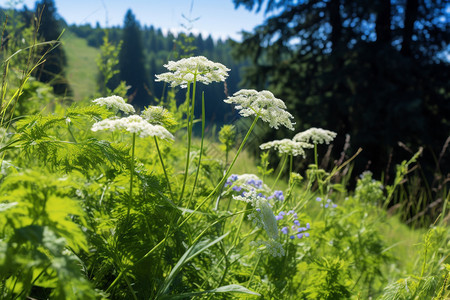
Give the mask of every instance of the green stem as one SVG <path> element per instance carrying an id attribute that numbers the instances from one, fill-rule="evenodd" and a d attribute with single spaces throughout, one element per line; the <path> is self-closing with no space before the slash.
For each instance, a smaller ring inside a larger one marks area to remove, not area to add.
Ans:
<path id="1" fill-rule="evenodd" d="M 182 188 L 180 195 L 179 201 L 180 203 L 182 199 L 184 194 L 187 179 L 190 160 L 190 150 L 191 146 L 192 134 L 193 122 L 195 114 L 194 115 L 195 107 L 195 100 L 196 82 L 196 78 L 197 74 L 195 71 L 193 82 L 193 86 L 192 97 L 190 97 L 190 83 L 188 83 L 187 98 L 188 96 L 188 114 L 187 118 L 188 122 L 187 126 L 188 134 L 188 142 L 186 160 L 185 170 Z M 192 98 L 192 108 L 191 110 L 191 105 L 189 99 Z"/>
<path id="2" fill-rule="evenodd" d="M 174 195 L 173 195 L 171 187 L 169 178 L 165 167 L 161 153 L 157 140 L 156 136 L 154 136 L 154 140 L 155 144 L 158 154 L 160 160 L 164 173 L 167 183 L 171 198 L 172 199 L 174 199 Z"/>
<path id="3" fill-rule="evenodd" d="M 135 149 L 135 147 L 136 133 L 133 133 L 132 142 L 132 154 L 130 166 L 130 186 L 128 206 L 127 215 L 127 220 L 130 214 L 132 197 L 133 193 L 133 183 L 134 167 Z"/>
<path id="4" fill-rule="evenodd" d="M 133 298 L 134 300 L 138 300 L 137 296 L 136 296 L 135 292 L 132 287 L 127 277 L 125 275 L 124 279 L 129 289 L 133 296 Z"/>
<path id="5" fill-rule="evenodd" d="M 187 206 L 185 207 L 189 208 L 190 205 L 193 198 L 198 179 L 198 177 L 201 165 L 201 161 L 203 152 L 204 139 L 205 127 L 205 108 L 204 93 L 202 93 L 202 123 L 201 142 L 200 148 L 199 159 L 195 177 L 194 183 L 189 201 Z"/>
<path id="6" fill-rule="evenodd" d="M 191 138 L 189 134 L 189 127 L 191 111 L 190 98 L 190 91 L 191 83 L 188 83 L 187 86 L 186 100 L 187 102 L 187 128 L 188 134 L 187 139 L 188 137 L 187 146 L 187 150 L 186 159 L 185 170 L 184 175 L 182 188 L 180 196 L 180 202 L 182 198 L 184 191 L 187 178 L 187 174 L 189 166 L 190 150 L 191 142 Z"/>
<path id="7" fill-rule="evenodd" d="M 239 235 L 243 222 L 244 219 L 246 214 L 244 213 L 241 217 L 238 227 L 236 231 L 235 237 L 234 237 L 232 245 L 235 246 L 236 246 L 236 245 Z M 245 211 L 247 211 L 249 207 L 250 204 L 248 202 L 245 208 Z"/>
<path id="8" fill-rule="evenodd" d="M 314 152 L 315 164 L 318 170 L 319 165 L 318 167 L 318 158 L 317 149 L 317 145 L 315 142 L 314 147 Z"/>
<path id="9" fill-rule="evenodd" d="M 288 187 L 291 181 L 291 179 L 293 168 L 293 157 L 292 153 L 289 157 L 290 161 L 289 170 L 289 176 Z"/>
<path id="10" fill-rule="evenodd" d="M 220 190 L 221 187 L 230 174 L 231 170 L 244 146 L 255 126 L 260 116 L 258 115 L 257 115 L 254 120 L 251 126 L 243 140 L 237 152 L 234 157 L 232 162 L 228 168 L 227 171 L 221 180 L 216 186 L 212 192 L 205 198 L 202 201 L 179 225 L 180 226 L 181 226 L 191 218 L 200 208 L 208 200 L 213 196 L 214 196 L 217 191 Z M 216 207 L 218 207 L 218 203 L 216 203 Z"/>
<path id="11" fill-rule="evenodd" d="M 272 186 L 272 191 L 275 188 L 276 184 L 278 181 L 283 171 L 286 164 L 288 158 L 288 154 L 286 154 L 283 160 L 283 162 L 277 177 L 276 177 L 275 181 Z"/>
<path id="12" fill-rule="evenodd" d="M 261 254 L 259 254 L 258 257 L 258 259 L 253 269 L 250 277 L 248 282 L 247 283 L 247 288 L 250 288 L 250 285 L 256 271 L 256 270 L 261 258 Z"/>

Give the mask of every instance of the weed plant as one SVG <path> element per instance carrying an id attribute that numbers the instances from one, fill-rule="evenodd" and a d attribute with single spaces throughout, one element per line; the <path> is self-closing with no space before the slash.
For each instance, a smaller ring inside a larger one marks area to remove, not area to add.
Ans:
<path id="1" fill-rule="evenodd" d="M 314 128 L 285 139 L 260 145 L 262 149 L 276 152 L 281 158 L 279 172 L 273 172 L 268 152 L 262 152 L 257 174 L 232 172 L 258 121 L 276 129 L 282 126 L 295 131 L 295 125 L 283 102 L 268 91 L 242 90 L 225 100 L 252 123 L 244 137 L 238 142 L 233 125 L 226 125 L 220 132 L 221 155 L 209 155 L 216 142 L 205 138 L 205 101 L 221 101 L 196 94 L 197 85 L 225 81 L 229 70 L 223 65 L 201 57 L 185 58 L 167 63 L 168 72 L 157 76 L 157 80 L 171 84 L 172 90 L 159 106 L 150 106 L 139 113 L 121 97 L 106 94 L 89 103 L 79 103 L 69 107 L 57 106 L 51 112 L 22 110 L 19 118 L 14 118 L 14 107 L 35 94 L 23 92 L 33 85 L 30 70 L 41 61 L 28 60 L 21 78 L 11 73 L 12 57 L 3 56 L 1 168 L 0 189 L 0 299 L 245 299 L 449 299 L 449 232 L 444 215 L 424 232 L 421 243 L 404 245 L 396 230 L 407 230 L 384 210 L 391 201 L 398 201 L 398 190 L 419 153 L 400 166 L 394 184 L 385 186 L 368 172 L 361 175 L 354 192 L 348 191 L 345 183 L 332 181 L 357 155 L 328 171 L 319 167 L 317 148 L 332 142 L 335 135 L 332 131 Z M 307 155 L 314 155 L 314 163 L 301 173 L 294 172 L 295 163 Z M 176 106 L 174 95 L 176 91 L 186 93 L 185 103 Z M 201 120 L 194 119 L 195 101 L 202 101 Z M 114 74 L 112 65 L 103 65 L 103 76 L 108 79 Z M 193 139 L 193 127 L 201 126 L 201 139 Z M 114 55 L 111 45 L 105 43 L 103 55 Z M 441 210 L 448 211 L 448 194 Z M 410 249 L 411 257 L 404 257 L 405 247 Z M 282 176 L 284 170 L 289 170 L 287 179 Z M 44 101 L 54 101 L 49 93 Z M 111 92 L 105 85 L 100 90 Z"/>

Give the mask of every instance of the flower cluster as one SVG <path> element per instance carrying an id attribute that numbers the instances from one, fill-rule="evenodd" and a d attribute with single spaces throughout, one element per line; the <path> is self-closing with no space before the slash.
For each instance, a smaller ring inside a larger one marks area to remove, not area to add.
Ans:
<path id="1" fill-rule="evenodd" d="M 141 114 L 142 118 L 146 120 L 148 122 L 153 125 L 160 125 L 169 128 L 173 126 L 177 123 L 172 114 L 166 109 L 161 106 L 149 106 L 145 108 L 145 109 Z"/>
<path id="2" fill-rule="evenodd" d="M 314 144 L 321 144 L 325 143 L 328 144 L 335 138 L 337 134 L 334 132 L 327 130 L 319 128 L 314 128 L 314 127 L 299 133 L 294 136 L 293 140 L 296 141 L 303 142 L 307 142 L 311 141 Z"/>
<path id="3" fill-rule="evenodd" d="M 238 176 L 239 175 L 233 174 L 232 174 L 227 180 L 225 184 L 225 187 L 231 186 L 236 180 L 237 182 Z"/>
<path id="4" fill-rule="evenodd" d="M 242 174 L 240 175 L 232 174 L 227 180 L 224 186 L 227 187 L 231 187 L 231 190 L 237 192 L 245 191 L 258 190 L 258 194 L 262 197 L 265 198 L 264 194 L 268 194 L 271 192 L 269 187 L 263 183 L 263 181 L 259 179 L 259 177 L 253 174 Z"/>
<path id="5" fill-rule="evenodd" d="M 260 91 L 243 89 L 237 92 L 231 97 L 223 101 L 230 104 L 237 104 L 236 108 L 242 116 L 247 117 L 253 115 L 260 116 L 263 121 L 268 122 L 270 127 L 278 129 L 281 124 L 291 130 L 294 130 L 294 123 L 289 119 L 293 119 L 293 117 L 290 113 L 286 111 L 286 105 L 282 100 L 275 98 L 271 92 L 267 91 Z"/>
<path id="6" fill-rule="evenodd" d="M 291 210 L 287 212 L 282 211 L 276 216 L 276 220 L 284 225 L 281 229 L 281 233 L 285 235 L 289 235 L 289 238 L 293 240 L 296 238 L 301 239 L 304 237 L 309 237 L 309 232 L 307 232 L 310 228 L 310 224 L 306 222 L 305 226 L 301 226 L 301 224 L 298 218 L 298 214 Z"/>
<path id="7" fill-rule="evenodd" d="M 321 203 L 320 206 L 326 208 L 330 207 L 335 208 L 338 206 L 338 205 L 334 203 L 331 199 L 327 199 L 325 203 Z M 322 198 L 318 197 L 316 199 L 317 202 L 322 202 Z"/>
<path id="8" fill-rule="evenodd" d="M 131 116 L 124 118 L 106 119 L 93 124 L 91 130 L 95 132 L 101 130 L 116 131 L 120 131 L 124 130 L 129 132 L 138 134 L 140 137 L 155 136 L 165 140 L 173 140 L 174 138 L 172 134 L 163 127 L 159 125 L 154 125 L 150 124 L 141 117 L 137 115 L 131 115 Z"/>
<path id="9" fill-rule="evenodd" d="M 171 84 L 172 87 L 180 86 L 184 89 L 190 82 L 191 84 L 194 80 L 206 84 L 213 82 L 221 82 L 225 80 L 230 70 L 222 64 L 213 62 L 202 56 L 198 56 L 196 57 L 184 58 L 177 61 L 170 61 L 164 65 L 170 72 L 165 73 L 155 76 L 157 77 L 156 81 L 163 81 Z"/>
<path id="10" fill-rule="evenodd" d="M 96 99 L 92 102 L 100 106 L 106 106 L 108 109 L 119 110 L 128 114 L 136 112 L 133 106 L 129 104 L 126 103 L 123 98 L 119 96 L 114 95 L 108 97 Z"/>
<path id="11" fill-rule="evenodd" d="M 260 145 L 260 149 L 264 150 L 268 149 L 273 148 L 279 152 L 281 154 L 286 154 L 296 156 L 301 156 L 306 157 L 306 154 L 304 149 L 310 148 L 314 148 L 314 145 L 305 142 L 301 142 L 295 141 L 288 139 L 283 139 L 281 140 L 276 140 L 262 144 Z"/>
<path id="12" fill-rule="evenodd" d="M 284 201 L 284 199 L 285 199 L 282 191 L 278 190 L 276 190 L 272 195 L 267 198 L 268 199 L 274 199 L 280 201 Z"/>

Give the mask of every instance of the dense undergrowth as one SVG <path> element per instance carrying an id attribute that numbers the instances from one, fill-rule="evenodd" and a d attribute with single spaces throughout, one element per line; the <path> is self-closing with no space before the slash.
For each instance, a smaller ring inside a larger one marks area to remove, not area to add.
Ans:
<path id="1" fill-rule="evenodd" d="M 224 126 L 219 134 L 219 141 L 204 137 L 204 110 L 200 121 L 194 118 L 194 101 L 223 101 L 196 94 L 196 84 L 222 82 L 227 76 L 227 67 L 200 57 L 185 59 L 167 64 L 169 71 L 157 79 L 171 83 L 174 90 L 156 106 L 137 112 L 118 95 L 67 106 L 56 100 L 46 85 L 33 80 L 32 70 L 42 59 L 34 60 L 36 44 L 19 52 L 3 53 L 2 116 L 0 199 L 0 298 L 5 299 L 220 299 L 239 298 L 286 299 L 446 299 L 450 296 L 449 281 L 450 268 L 449 260 L 448 195 L 444 181 L 438 194 L 440 201 L 432 222 L 416 221 L 417 229 L 408 228 L 385 210 L 393 203 L 406 207 L 402 192 L 412 179 L 407 177 L 419 158 L 420 151 L 398 168 L 397 178 L 392 184 L 384 185 L 368 172 L 361 174 L 354 191 L 347 190 L 353 159 L 357 159 L 357 154 L 328 170 L 319 168 L 317 149 L 333 141 L 333 131 L 314 129 L 263 145 L 260 162 L 255 166 L 242 150 L 257 121 L 265 126 L 295 128 L 283 102 L 267 91 L 242 90 L 226 100 L 252 122 L 247 132 L 238 137 L 234 126 Z M 304 170 L 296 170 L 296 163 L 307 155 L 314 157 L 316 162 Z M 187 95 L 185 103 L 177 105 L 173 96 L 176 90 Z M 269 165 L 269 152 L 280 157 L 278 167 Z M 102 68 L 105 78 L 114 73 L 113 64 Z M 107 96 L 124 93 L 124 84 L 115 91 L 106 90 Z M 194 125 L 202 128 L 200 137 L 193 139 Z M 115 56 L 107 45 L 102 54 Z"/>

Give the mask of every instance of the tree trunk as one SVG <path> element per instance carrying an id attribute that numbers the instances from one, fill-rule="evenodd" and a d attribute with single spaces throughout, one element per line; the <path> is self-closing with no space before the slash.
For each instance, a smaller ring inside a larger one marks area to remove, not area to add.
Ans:
<path id="1" fill-rule="evenodd" d="M 411 56 L 412 52 L 411 47 L 412 36 L 414 31 L 414 24 L 417 18 L 418 12 L 418 0 L 407 0 L 406 4 L 404 21 L 403 38 L 401 52 L 404 56 Z"/>
<path id="2" fill-rule="evenodd" d="M 376 21 L 376 28 L 377 42 L 385 45 L 390 44 L 391 40 L 391 31 L 390 27 L 391 23 L 391 0 L 379 0 L 378 7 L 378 13 Z"/>
<path id="3" fill-rule="evenodd" d="M 332 27 L 331 37 L 330 39 L 332 43 L 332 50 L 335 51 L 341 39 L 342 31 L 342 22 L 340 12 L 340 5 L 341 0 L 331 0 L 329 3 L 328 7 L 330 16 L 330 24 Z"/>

